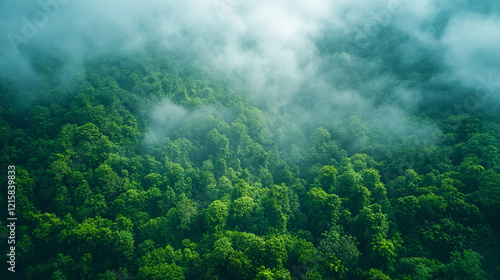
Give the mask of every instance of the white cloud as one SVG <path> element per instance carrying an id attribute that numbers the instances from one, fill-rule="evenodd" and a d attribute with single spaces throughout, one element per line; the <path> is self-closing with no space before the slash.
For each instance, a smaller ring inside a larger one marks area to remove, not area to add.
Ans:
<path id="1" fill-rule="evenodd" d="M 443 58 L 457 76 L 467 84 L 474 83 L 478 72 L 499 70 L 500 22 L 498 16 L 463 12 L 469 9 L 468 1 L 424 1 L 390 0 L 355 1 L 301 0 L 294 1 L 234 0 L 188 0 L 181 2 L 153 0 L 137 1 L 99 0 L 77 1 L 73 0 L 59 10 L 37 34 L 21 45 L 21 53 L 16 55 L 5 36 L 0 43 L 0 76 L 12 73 L 28 73 L 16 76 L 26 80 L 31 70 L 22 49 L 42 49 L 75 58 L 67 61 L 83 61 L 106 50 L 126 52 L 141 50 L 151 41 L 161 42 L 166 49 L 189 50 L 199 64 L 237 80 L 241 90 L 256 100 L 263 100 L 275 107 L 276 112 L 285 111 L 302 112 L 295 117 L 302 121 L 321 119 L 325 113 L 335 115 L 363 113 L 366 117 L 380 105 L 373 100 L 382 100 L 394 107 L 390 111 L 399 111 L 403 115 L 421 100 L 418 90 L 406 88 L 406 81 L 398 79 L 391 62 L 383 61 L 380 56 L 360 55 L 353 51 L 352 42 L 356 33 L 367 28 L 370 32 L 368 40 L 378 40 L 376 35 L 382 34 L 384 26 L 393 26 L 405 34 L 389 44 L 386 51 L 395 55 L 403 49 L 412 50 L 404 59 L 417 61 L 423 48 L 446 54 Z M 30 17 L 41 8 L 35 3 L 10 3 L 1 3 L 0 35 L 10 32 L 20 33 L 23 26 L 22 17 Z M 316 39 L 328 36 L 328 48 L 335 49 L 336 54 L 330 56 L 320 54 Z M 298 95 L 306 95 L 313 99 L 311 108 L 287 108 L 297 100 Z M 434 26 L 438 20 L 447 28 L 441 33 L 436 31 L 441 26 Z M 320 116 L 316 108 L 335 108 L 335 113 L 323 110 Z M 327 70 L 323 69 L 326 60 L 329 64 Z M 374 45 L 386 43 L 373 41 Z M 390 99 L 384 97 L 392 92 Z M 413 40 L 406 40 L 405 35 Z"/>

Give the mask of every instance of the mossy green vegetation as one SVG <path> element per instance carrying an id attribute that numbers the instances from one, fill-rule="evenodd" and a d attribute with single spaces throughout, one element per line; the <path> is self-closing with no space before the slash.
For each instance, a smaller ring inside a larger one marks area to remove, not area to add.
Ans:
<path id="1" fill-rule="evenodd" d="M 498 123 L 489 113 L 449 114 L 444 118 L 431 107 L 412 116 L 417 124 L 434 122 L 441 132 L 439 139 L 426 139 L 416 135 L 386 137 L 388 132 L 376 124 L 354 115 L 319 121 L 308 125 L 274 117 L 265 107 L 259 107 L 208 71 L 184 64 L 168 55 L 142 55 L 132 56 L 104 55 L 89 61 L 70 84 L 62 86 L 54 74 L 61 70 L 49 57 L 40 57 L 36 83 L 21 88 L 2 80 L 0 90 L 0 151 L 2 165 L 16 165 L 17 209 L 20 226 L 17 231 L 16 255 L 19 266 L 18 276 L 24 279 L 316 279 L 430 279 L 498 279 L 500 263 L 500 163 L 498 159 L 499 142 Z M 6 194 L 1 192 L 1 205 L 6 205 Z M 2 182 L 6 182 L 6 173 L 2 171 Z"/>

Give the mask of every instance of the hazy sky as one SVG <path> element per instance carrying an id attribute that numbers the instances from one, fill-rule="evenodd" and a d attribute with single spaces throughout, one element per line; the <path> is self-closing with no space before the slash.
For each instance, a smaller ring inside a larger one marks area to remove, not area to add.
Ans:
<path id="1" fill-rule="evenodd" d="M 34 50 L 65 55 L 68 69 L 104 51 L 136 52 L 152 42 L 160 43 L 165 49 L 186 51 L 201 65 L 237 79 L 243 92 L 258 102 L 271 105 L 277 116 L 291 118 L 299 114 L 301 119 L 328 118 L 348 114 L 359 114 L 388 121 L 397 131 L 407 126 L 404 116 L 415 108 L 427 95 L 418 88 L 410 85 L 407 77 L 403 79 L 388 60 L 390 53 L 405 61 L 429 61 L 443 66 L 441 72 L 432 81 L 458 83 L 473 91 L 477 89 L 498 99 L 500 84 L 500 12 L 498 1 L 432 1 L 428 0 L 416 1 L 402 0 L 346 1 L 308 0 L 288 1 L 234 0 L 140 1 L 54 0 L 24 1 L 4 0 L 0 4 L 0 75 L 12 80 L 33 79 L 28 54 Z M 290 105 L 307 98 L 311 99 L 310 110 Z M 388 42 L 383 38 L 389 30 L 399 36 Z M 324 48 L 333 50 L 325 53 Z"/>

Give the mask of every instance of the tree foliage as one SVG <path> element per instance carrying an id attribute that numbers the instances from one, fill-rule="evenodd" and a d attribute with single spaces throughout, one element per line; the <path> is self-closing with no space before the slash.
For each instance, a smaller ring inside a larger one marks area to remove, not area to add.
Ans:
<path id="1" fill-rule="evenodd" d="M 446 118 L 436 117 L 430 108 L 414 116 L 416 122 L 433 120 L 442 130 L 444 140 L 438 143 L 413 135 L 405 137 L 392 136 L 377 124 L 358 115 L 336 120 L 321 120 L 311 125 L 278 120 L 264 107 L 259 107 L 220 81 L 208 70 L 202 71 L 161 54 L 126 57 L 105 54 L 86 63 L 83 78 L 70 87 L 60 86 L 55 79 L 44 79 L 39 88 L 55 95 L 50 99 L 33 100 L 28 106 L 0 104 L 0 145 L 2 162 L 16 164 L 16 201 L 21 226 L 17 229 L 16 257 L 27 268 L 18 272 L 24 279 L 344 279 L 402 280 L 459 279 L 499 279 L 500 177 L 498 133 L 487 130 L 499 124 L 484 114 L 458 114 Z M 1 81 L 0 100 L 13 100 L 27 94 Z M 0 200 L 6 205 L 7 197 L 1 193 Z M 449 124 L 460 119 L 460 126 Z"/>

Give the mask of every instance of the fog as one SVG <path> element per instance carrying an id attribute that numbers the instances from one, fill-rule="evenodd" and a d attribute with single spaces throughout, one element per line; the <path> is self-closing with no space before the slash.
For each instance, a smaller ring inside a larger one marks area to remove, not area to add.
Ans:
<path id="1" fill-rule="evenodd" d="M 476 108 L 498 99 L 500 84 L 500 25 L 499 4 L 495 1 L 405 1 L 401 0 L 351 1 L 302 0 L 294 1 L 223 0 L 203 1 L 136 1 L 58 0 L 18 1 L 8 0 L 0 3 L 0 75 L 8 81 L 22 85 L 28 80 L 37 80 L 32 62 L 38 52 L 50 53 L 64 58 L 65 65 L 59 75 L 66 78 L 86 61 L 106 52 L 123 54 L 141 52 L 151 44 L 159 45 L 164 50 L 179 54 L 195 65 L 212 70 L 237 91 L 266 111 L 278 122 L 320 125 L 324 123 L 335 123 L 352 115 L 357 115 L 370 122 L 377 123 L 395 135 L 420 134 L 430 139 L 435 127 L 431 124 L 416 124 L 407 117 L 418 111 L 423 102 L 428 102 L 437 96 L 450 100 L 462 100 L 475 92 Z M 151 119 L 167 117 L 176 119 L 185 117 L 189 112 L 170 103 L 163 103 L 156 106 Z M 435 93 L 428 89 L 437 84 L 452 84 L 467 93 L 464 98 L 454 91 Z"/>

